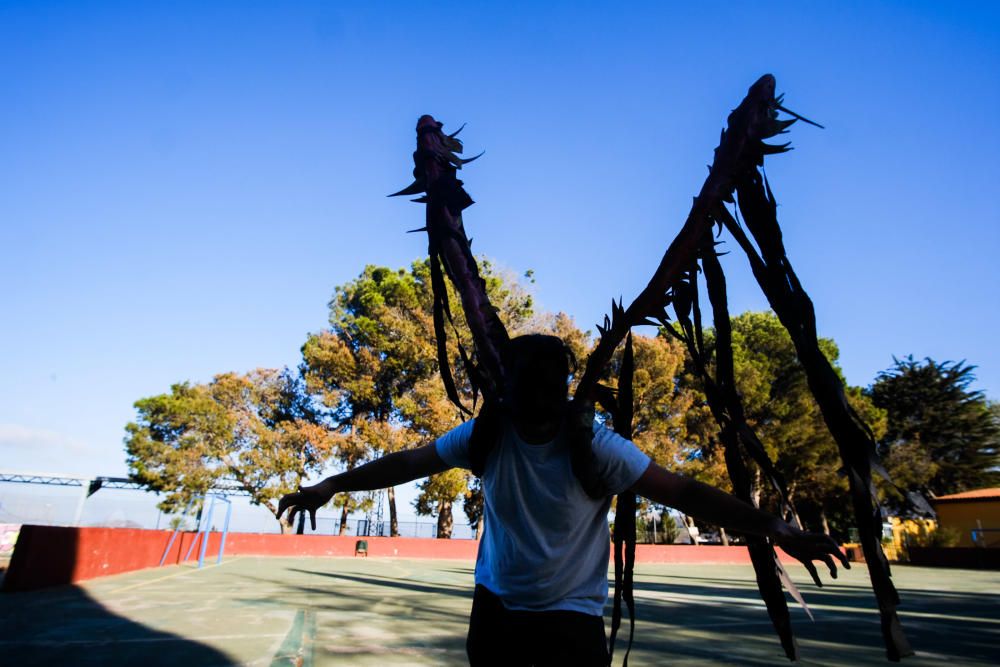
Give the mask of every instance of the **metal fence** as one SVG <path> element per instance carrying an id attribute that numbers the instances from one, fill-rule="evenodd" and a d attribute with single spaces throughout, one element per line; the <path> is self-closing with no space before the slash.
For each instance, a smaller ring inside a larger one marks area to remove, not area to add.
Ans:
<path id="1" fill-rule="evenodd" d="M 171 529 L 176 527 L 194 531 L 198 524 L 196 516 L 169 515 L 159 511 L 156 506 L 161 497 L 142 490 L 105 486 L 91 495 L 87 495 L 88 488 L 78 483 L 74 485 L 47 484 L 24 480 L 0 479 L 0 492 L 0 524 L 18 525 L 23 524 Z M 251 505 L 246 497 L 234 496 L 231 532 L 278 533 L 281 527 L 270 511 L 263 507 Z M 342 534 L 360 536 L 389 536 L 389 521 L 370 521 L 363 515 L 351 515 Z M 398 523 L 399 535 L 406 537 L 436 537 L 438 527 L 434 518 L 423 520 L 405 520 Z M 317 530 L 306 529 L 307 534 L 341 535 L 339 510 L 320 509 L 317 518 Z M 474 537 L 473 528 L 456 521 L 452 533 L 454 539 L 470 539 Z M 221 529 L 221 524 L 212 529 Z"/>
<path id="2" fill-rule="evenodd" d="M 317 530 L 306 529 L 310 533 L 329 535 L 338 535 L 369 536 L 388 537 L 391 533 L 389 520 L 377 521 L 362 518 L 348 519 L 342 533 L 340 517 L 329 517 L 317 516 Z M 437 537 L 437 521 L 399 521 L 397 525 L 399 537 L 414 537 L 433 538 Z M 451 539 L 475 539 L 475 534 L 474 528 L 468 525 L 456 523 L 453 527 Z"/>

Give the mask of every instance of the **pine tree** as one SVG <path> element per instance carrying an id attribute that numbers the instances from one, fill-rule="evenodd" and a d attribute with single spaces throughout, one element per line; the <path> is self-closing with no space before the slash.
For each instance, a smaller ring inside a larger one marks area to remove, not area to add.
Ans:
<path id="1" fill-rule="evenodd" d="M 973 389 L 975 367 L 963 362 L 937 362 L 928 358 L 919 363 L 910 356 L 902 360 L 894 359 L 894 367 L 880 373 L 869 392 L 875 404 L 888 412 L 888 425 L 880 453 L 895 484 L 907 491 L 919 491 L 942 495 L 1000 485 L 1000 423 L 996 407 L 988 401 L 982 391 Z"/>

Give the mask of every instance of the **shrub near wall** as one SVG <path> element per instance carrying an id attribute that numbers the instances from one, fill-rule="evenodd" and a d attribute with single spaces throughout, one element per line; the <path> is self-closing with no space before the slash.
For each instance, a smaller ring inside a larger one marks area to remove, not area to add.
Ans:
<path id="1" fill-rule="evenodd" d="M 9 559 L 12 555 L 18 536 L 22 524 L 4 524 L 0 523 L 0 560 Z"/>

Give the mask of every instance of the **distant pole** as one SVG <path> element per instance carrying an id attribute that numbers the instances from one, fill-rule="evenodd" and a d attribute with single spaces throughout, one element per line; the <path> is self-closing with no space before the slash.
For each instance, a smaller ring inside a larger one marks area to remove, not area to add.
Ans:
<path id="1" fill-rule="evenodd" d="M 92 480 L 88 479 L 81 479 L 81 492 L 76 507 L 73 523 L 73 525 L 78 527 L 81 525 L 82 513 L 84 508 L 84 504 L 89 494 L 90 484 Z"/>
<path id="2" fill-rule="evenodd" d="M 202 538 L 198 560 L 198 566 L 199 570 L 203 565 L 208 543 L 209 536 L 211 531 L 211 524 L 214 511 L 215 497 L 211 495 L 211 501 L 207 515 L 199 527 L 199 533 Z"/>
<path id="3" fill-rule="evenodd" d="M 375 517 L 376 533 L 377 536 L 384 536 L 383 523 L 383 502 L 385 494 L 385 490 L 383 489 L 378 492 L 378 497 Z"/>
<path id="4" fill-rule="evenodd" d="M 221 536 L 217 564 L 221 564 L 222 560 L 231 517 L 232 509 L 232 502 L 228 499 L 222 496 L 222 501 L 226 503 L 227 507 L 223 531 Z"/>

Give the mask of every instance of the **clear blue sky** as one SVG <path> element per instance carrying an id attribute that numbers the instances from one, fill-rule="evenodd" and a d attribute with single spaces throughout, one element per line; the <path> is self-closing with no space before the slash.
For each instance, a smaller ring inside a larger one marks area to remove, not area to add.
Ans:
<path id="1" fill-rule="evenodd" d="M 2 467 L 123 475 L 123 425 L 135 415 L 131 403 L 181 380 L 206 381 L 218 372 L 295 364 L 306 333 L 324 326 L 331 291 L 372 263 L 402 267 L 425 253 L 425 239 L 403 232 L 421 223 L 420 207 L 385 195 L 409 183 L 416 117 L 431 112 L 453 129 L 464 122 L 467 148 L 487 155 L 465 171 L 466 186 L 478 203 L 465 216 L 477 249 L 517 271 L 535 269 L 541 306 L 568 311 L 585 328 L 600 320 L 612 297 L 633 298 L 679 227 L 704 176 L 726 115 L 760 74 L 772 72 L 790 107 L 827 125 L 825 132 L 800 124 L 791 135 L 797 150 L 768 162 L 790 256 L 815 304 L 821 333 L 837 340 L 848 381 L 865 386 L 898 355 L 966 360 L 978 366 L 979 388 L 1000 399 L 997 297 L 1000 64 L 1000 4 L 865 1 L 857 3 L 629 3 L 493 3 L 187 3 L 6 2 L 0 5 L 0 300 L 0 455 Z M 737 253 L 728 257 L 733 312 L 766 307 Z"/>

